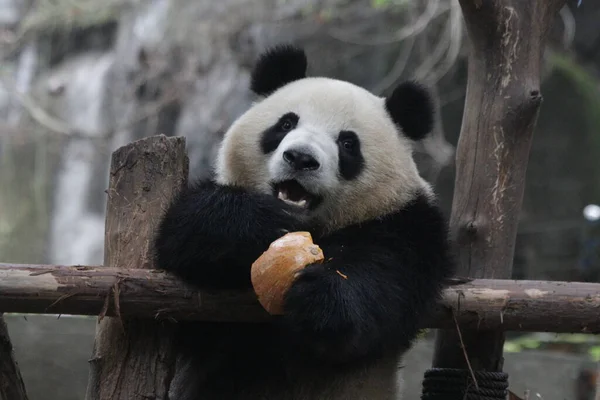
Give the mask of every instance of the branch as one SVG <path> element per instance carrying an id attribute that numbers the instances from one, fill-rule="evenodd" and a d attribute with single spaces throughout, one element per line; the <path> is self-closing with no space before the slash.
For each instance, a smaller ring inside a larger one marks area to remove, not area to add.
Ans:
<path id="1" fill-rule="evenodd" d="M 353 30 L 349 32 L 338 28 L 331 28 L 328 32 L 330 36 L 340 41 L 351 44 L 372 46 L 379 45 L 386 45 L 396 43 L 406 39 L 420 34 L 439 16 L 445 12 L 451 7 L 447 4 L 452 1 L 432 0 L 426 2 L 425 9 L 423 13 L 414 19 L 414 22 L 410 25 L 402 27 L 392 34 L 388 34 L 379 36 L 366 36 L 363 31 L 355 31 Z"/>
<path id="2" fill-rule="evenodd" d="M 12 344 L 9 335 L 5 320 L 0 312 L 0 399 L 5 400 L 26 400 L 28 399 L 24 383 L 17 363 L 14 357 Z"/>
<path id="3" fill-rule="evenodd" d="M 271 317 L 261 307 L 252 291 L 209 291 L 192 289 L 170 274 L 160 270 L 95 266 L 73 266 L 0 264 L 0 309 L 6 312 L 89 315 L 132 317 L 172 321 L 194 320 L 243 322 L 266 321 Z M 521 331 L 582 332 L 589 333 L 600 332 L 600 320 L 597 316 L 600 305 L 600 284 L 571 282 L 502 280 L 477 279 L 470 282 L 451 286 L 446 289 L 442 299 L 422 328 L 454 329 L 453 311 L 462 329 L 485 330 L 494 329 Z"/>

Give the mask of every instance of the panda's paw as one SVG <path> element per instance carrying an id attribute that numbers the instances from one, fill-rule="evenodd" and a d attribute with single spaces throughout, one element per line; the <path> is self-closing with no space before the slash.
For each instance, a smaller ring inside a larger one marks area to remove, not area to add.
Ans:
<path id="1" fill-rule="evenodd" d="M 280 210 L 280 213 L 276 219 L 279 221 L 279 231 L 284 232 L 283 234 L 291 232 L 305 230 L 309 230 L 311 226 L 311 217 L 309 213 L 304 210 L 294 209 L 298 207 L 289 206 Z"/>
<path id="2" fill-rule="evenodd" d="M 320 363 L 335 364 L 342 364 L 365 359 L 372 354 L 372 337 L 369 333 L 377 330 L 376 325 L 369 322 L 364 313 L 364 308 L 359 299 L 354 293 L 354 289 L 340 276 L 325 265 L 317 264 L 306 267 L 298 276 L 286 295 L 285 310 L 284 316 L 282 321 L 286 330 L 289 334 L 293 346 L 297 348 L 298 354 L 303 354 Z"/>
<path id="3" fill-rule="evenodd" d="M 301 222 L 308 221 L 310 218 L 310 212 L 307 210 L 303 208 L 287 205 L 285 206 L 287 207 L 282 208 L 283 213 L 288 217 L 296 220 Z"/>

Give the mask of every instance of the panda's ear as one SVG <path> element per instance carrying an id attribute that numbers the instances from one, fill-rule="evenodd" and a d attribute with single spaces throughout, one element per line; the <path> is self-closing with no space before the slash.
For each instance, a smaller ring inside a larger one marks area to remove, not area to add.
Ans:
<path id="1" fill-rule="evenodd" d="M 385 103 L 386 109 L 393 121 L 397 125 L 402 129 L 403 133 L 411 139 L 417 141 L 426 137 L 433 130 L 435 108 L 430 93 L 425 87 L 415 82 L 407 81 L 398 85 L 390 96 L 386 98 Z"/>
<path id="2" fill-rule="evenodd" d="M 261 54 L 251 74 L 251 90 L 258 95 L 267 96 L 279 88 L 293 81 L 306 77 L 307 63 L 306 53 L 300 48 L 287 44 L 282 44 L 274 47 Z"/>

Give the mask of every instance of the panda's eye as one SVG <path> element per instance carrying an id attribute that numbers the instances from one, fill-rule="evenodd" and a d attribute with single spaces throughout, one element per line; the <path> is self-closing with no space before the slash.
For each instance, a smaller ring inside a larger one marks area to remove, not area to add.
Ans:
<path id="1" fill-rule="evenodd" d="M 289 112 L 281 116 L 273 127 L 274 131 L 281 133 L 286 133 L 296 128 L 299 121 L 299 116 L 293 112 Z"/>
<path id="2" fill-rule="evenodd" d="M 354 141 L 350 139 L 349 139 L 342 141 L 342 146 L 347 150 L 352 150 L 352 149 L 354 145 Z"/>
<path id="3" fill-rule="evenodd" d="M 288 131 L 292 129 L 294 124 L 293 123 L 290 119 L 286 119 L 282 121 L 281 126 L 281 130 L 284 131 Z"/>
<path id="4" fill-rule="evenodd" d="M 360 142 L 358 137 L 355 132 L 351 131 L 341 131 L 338 137 L 338 145 L 348 154 L 353 154 L 360 151 Z"/>

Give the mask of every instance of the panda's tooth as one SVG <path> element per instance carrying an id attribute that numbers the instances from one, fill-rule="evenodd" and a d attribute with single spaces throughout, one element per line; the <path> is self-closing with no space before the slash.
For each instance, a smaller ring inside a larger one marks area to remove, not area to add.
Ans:
<path id="1" fill-rule="evenodd" d="M 288 198 L 284 192 L 283 191 L 279 191 L 278 193 L 278 197 L 280 200 L 284 200 L 284 201 L 288 199 Z"/>
<path id="2" fill-rule="evenodd" d="M 307 201 L 306 200 L 302 200 L 297 203 L 297 204 L 302 207 L 305 207 L 307 203 Z"/>

